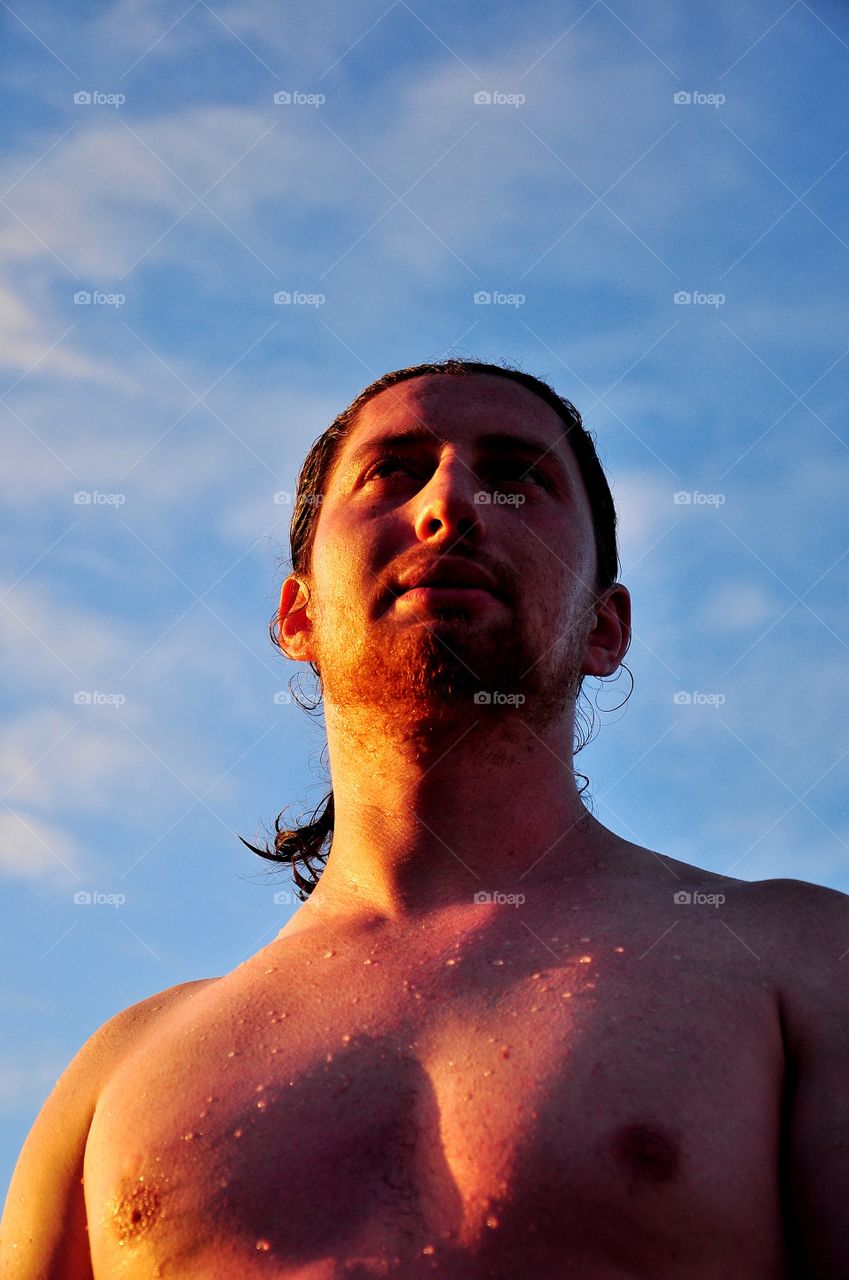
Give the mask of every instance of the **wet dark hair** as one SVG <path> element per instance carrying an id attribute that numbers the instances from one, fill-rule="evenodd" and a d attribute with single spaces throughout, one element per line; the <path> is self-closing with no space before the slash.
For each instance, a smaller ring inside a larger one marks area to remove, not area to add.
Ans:
<path id="1" fill-rule="evenodd" d="M 543 399 L 560 416 L 566 427 L 565 436 L 574 453 L 590 501 L 596 552 L 596 590 L 599 595 L 618 580 L 617 514 L 609 485 L 596 451 L 594 436 L 584 428 L 579 411 L 543 380 L 512 366 L 453 358 L 437 362 L 415 365 L 385 374 L 365 387 L 311 446 L 299 474 L 290 529 L 291 572 L 309 577 L 313 547 L 321 506 L 335 462 L 364 405 L 382 391 L 409 379 L 431 374 L 454 376 L 485 374 L 510 378 Z M 298 897 L 304 902 L 315 888 L 328 856 L 334 828 L 334 800 L 332 787 L 304 825 L 292 828 L 281 824 L 284 811 L 277 815 L 273 846 L 262 849 L 238 837 L 255 853 L 264 859 L 291 867 Z M 575 756 L 593 737 L 592 721 L 578 708 L 577 720 L 588 730 L 573 749 Z M 320 688 L 313 706 L 305 706 L 292 691 L 302 710 L 314 711 L 321 702 L 321 676 L 313 662 L 309 662 Z M 279 647 L 278 617 L 276 612 L 268 628 L 275 648 Z M 582 774 L 575 775 L 584 779 L 581 793 L 590 781 Z"/>

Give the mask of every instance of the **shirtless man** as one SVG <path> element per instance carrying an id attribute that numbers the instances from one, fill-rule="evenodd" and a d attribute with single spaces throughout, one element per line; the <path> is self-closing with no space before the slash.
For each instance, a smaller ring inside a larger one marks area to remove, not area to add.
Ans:
<path id="1" fill-rule="evenodd" d="M 279 644 L 291 659 L 313 663 L 322 679 L 333 788 L 332 848 L 316 889 L 272 943 L 226 976 L 180 985 L 117 1014 L 82 1047 L 42 1109 L 17 1164 L 3 1223 L 0 1274 L 25 1280 L 146 1280 L 154 1276 L 201 1280 L 317 1280 L 438 1277 L 450 1280 L 838 1280 L 849 1275 L 849 1095 L 848 898 L 800 880 L 747 882 L 711 873 L 625 841 L 600 824 L 582 803 L 572 770 L 575 697 L 582 676 L 615 673 L 629 644 L 629 592 L 615 580 L 615 530 L 565 407 L 503 370 L 431 366 L 368 394 L 331 449 L 300 510 L 309 534 L 281 591 Z"/>

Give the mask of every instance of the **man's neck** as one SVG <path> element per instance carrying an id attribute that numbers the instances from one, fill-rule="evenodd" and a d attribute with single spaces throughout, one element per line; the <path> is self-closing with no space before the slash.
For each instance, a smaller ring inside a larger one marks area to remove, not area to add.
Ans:
<path id="1" fill-rule="evenodd" d="M 438 911 L 472 912 L 487 893 L 495 903 L 507 896 L 540 894 L 555 881 L 581 879 L 598 871 L 617 839 L 589 813 L 578 794 L 572 767 L 572 723 L 552 724 L 539 732 L 515 720 L 454 728 L 425 737 L 420 734 L 404 737 L 352 732 L 349 717 L 346 733 L 328 708 L 328 737 L 334 797 L 334 832 L 330 854 L 312 903 L 326 918 L 406 923 Z"/>

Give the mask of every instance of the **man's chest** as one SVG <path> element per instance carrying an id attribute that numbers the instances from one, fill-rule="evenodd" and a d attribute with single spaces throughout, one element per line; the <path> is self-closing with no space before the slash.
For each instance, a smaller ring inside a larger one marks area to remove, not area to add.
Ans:
<path id="1" fill-rule="evenodd" d="M 781 1044 L 770 993 L 759 981 L 694 964 L 695 956 L 640 961 L 599 929 L 593 937 L 545 937 L 545 947 L 469 945 L 422 956 L 371 948 L 293 947 L 269 952 L 205 990 L 114 1077 L 99 1103 L 86 1154 L 86 1191 L 93 1256 L 106 1276 L 120 1259 L 129 1277 L 168 1264 L 197 1276 L 225 1275 L 232 1266 L 288 1277 L 344 1276 L 344 1260 L 372 1259 L 357 1275 L 393 1274 L 390 1259 L 398 1257 L 399 1275 L 485 1276 L 491 1260 L 514 1258 L 539 1267 L 573 1262 L 579 1275 L 615 1275 L 617 1265 L 661 1276 L 686 1259 L 690 1275 L 719 1273 L 708 1248 L 694 1246 L 694 1232 L 734 1242 L 761 1236 L 755 1257 L 764 1276 L 776 1252 Z"/>

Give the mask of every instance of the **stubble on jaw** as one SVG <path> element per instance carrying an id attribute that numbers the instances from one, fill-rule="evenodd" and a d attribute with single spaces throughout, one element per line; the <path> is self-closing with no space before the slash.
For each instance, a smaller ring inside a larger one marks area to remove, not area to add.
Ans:
<path id="1" fill-rule="evenodd" d="M 392 602 L 378 618 L 369 619 L 340 596 L 327 607 L 313 595 L 313 662 L 320 671 L 325 701 L 344 722 L 346 731 L 366 749 L 378 734 L 422 753 L 481 721 L 499 725 L 500 733 L 479 735 L 484 758 L 503 763 L 511 753 L 504 748 L 526 742 L 561 718 L 578 693 L 585 647 L 591 624 L 596 593 L 585 585 L 569 603 L 569 617 L 551 606 L 545 610 L 536 635 L 529 635 L 524 616 L 513 595 L 496 618 L 460 608 L 398 619 Z M 499 694 L 489 702 L 476 701 L 476 693 Z"/>

